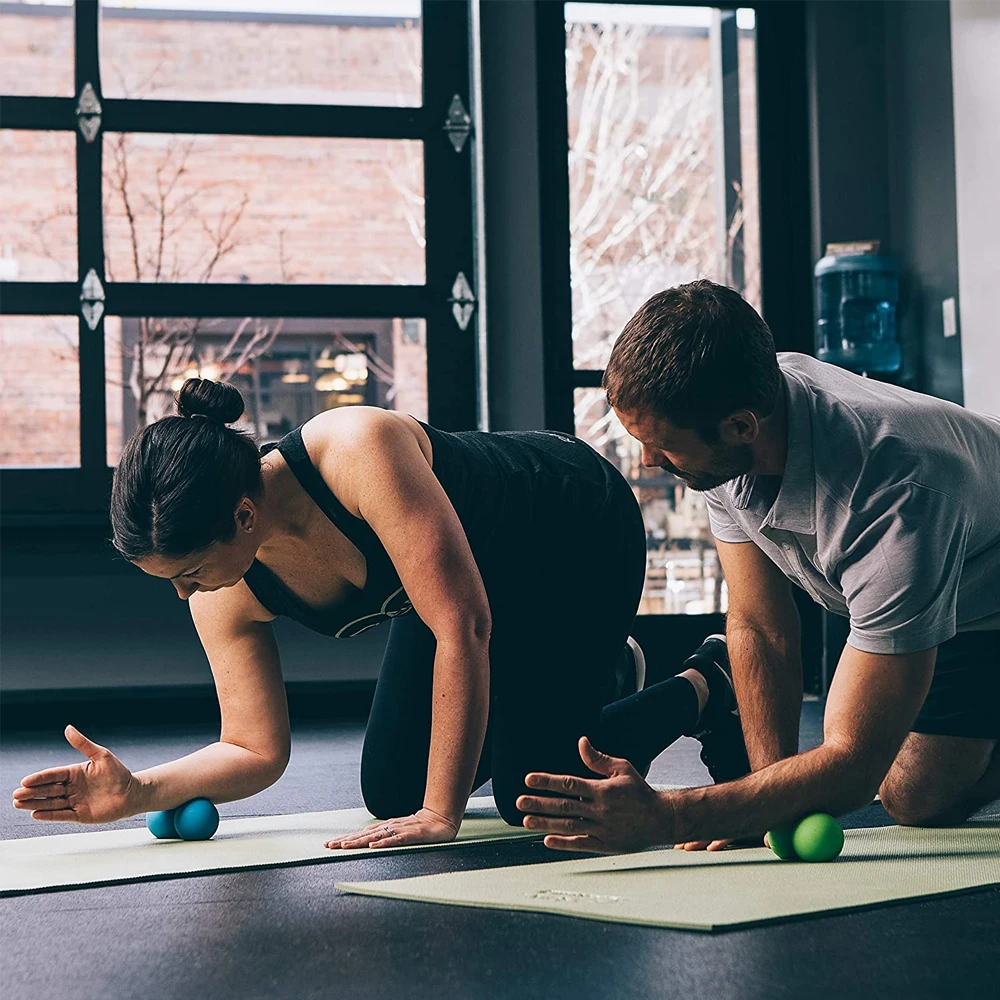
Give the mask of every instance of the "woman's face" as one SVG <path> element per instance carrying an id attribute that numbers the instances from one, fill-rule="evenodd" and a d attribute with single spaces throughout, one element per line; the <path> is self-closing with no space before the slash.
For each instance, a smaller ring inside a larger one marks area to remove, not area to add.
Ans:
<path id="1" fill-rule="evenodd" d="M 230 541 L 214 543 L 204 549 L 183 557 L 151 555 L 138 560 L 134 563 L 147 574 L 171 580 L 181 599 L 186 600 L 194 593 L 214 591 L 237 585 L 254 561 L 259 545 L 259 534 L 255 532 L 256 511 L 250 503 L 247 507 L 241 506 L 236 513 L 237 528 L 235 536 Z"/>

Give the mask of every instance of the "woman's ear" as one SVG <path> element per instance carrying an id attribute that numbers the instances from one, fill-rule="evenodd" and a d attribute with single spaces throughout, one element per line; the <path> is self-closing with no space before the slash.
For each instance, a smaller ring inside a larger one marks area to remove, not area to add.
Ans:
<path id="1" fill-rule="evenodd" d="M 236 511 L 236 520 L 238 529 L 244 532 L 249 533 L 254 530 L 256 519 L 256 510 L 252 502 L 248 498 L 244 497 L 241 501 Z"/>

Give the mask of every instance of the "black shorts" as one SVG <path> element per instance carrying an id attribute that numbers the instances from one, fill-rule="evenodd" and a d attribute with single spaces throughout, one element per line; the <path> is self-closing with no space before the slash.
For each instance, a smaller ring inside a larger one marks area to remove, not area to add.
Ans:
<path id="1" fill-rule="evenodd" d="M 935 671 L 930 690 L 911 730 L 917 733 L 976 738 L 1000 739 L 1000 630 L 961 632 L 939 646 Z"/>

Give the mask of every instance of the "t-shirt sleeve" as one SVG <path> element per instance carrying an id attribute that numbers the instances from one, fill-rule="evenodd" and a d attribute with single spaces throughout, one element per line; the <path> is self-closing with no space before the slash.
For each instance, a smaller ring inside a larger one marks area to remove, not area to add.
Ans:
<path id="1" fill-rule="evenodd" d="M 857 650 L 883 654 L 906 653 L 935 647 L 955 635 L 957 599 L 970 529 L 969 513 L 958 500 L 942 492 L 917 484 L 906 484 L 886 490 L 870 499 L 862 528 L 850 539 L 845 539 L 839 573 L 841 587 L 848 608 L 851 628 L 848 643 Z"/>
<path id="2" fill-rule="evenodd" d="M 729 510 L 721 499 L 713 495 L 714 491 L 705 491 L 703 495 L 707 504 L 710 525 L 713 536 L 720 541 L 738 543 L 751 541 L 751 539 L 737 522 Z"/>

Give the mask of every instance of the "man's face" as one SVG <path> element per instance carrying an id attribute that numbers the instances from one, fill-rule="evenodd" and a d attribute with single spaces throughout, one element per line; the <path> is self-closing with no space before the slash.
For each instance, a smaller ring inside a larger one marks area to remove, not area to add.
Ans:
<path id="1" fill-rule="evenodd" d="M 684 481 L 688 488 L 699 492 L 712 489 L 749 472 L 755 462 L 750 442 L 756 437 L 757 425 L 751 414 L 749 423 L 741 414 L 735 414 L 720 422 L 718 440 L 709 445 L 696 430 L 678 428 L 666 418 L 645 413 L 628 413 L 615 409 L 616 414 L 627 432 L 642 444 L 642 464 L 647 467 L 665 469 Z"/>

